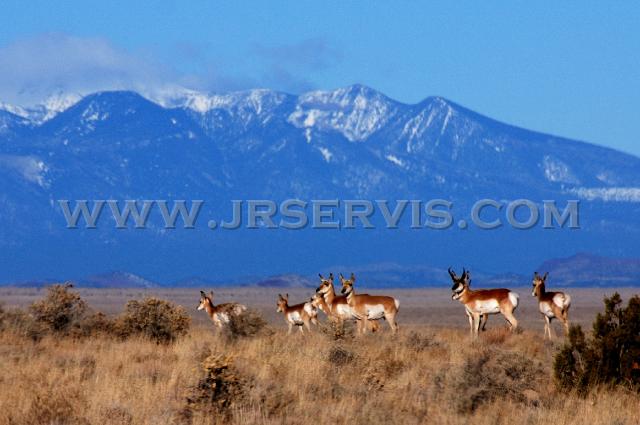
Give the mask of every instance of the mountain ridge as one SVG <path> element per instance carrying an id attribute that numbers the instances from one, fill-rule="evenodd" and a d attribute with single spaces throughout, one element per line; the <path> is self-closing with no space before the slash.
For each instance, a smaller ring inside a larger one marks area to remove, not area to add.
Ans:
<path id="1" fill-rule="evenodd" d="M 201 112 L 165 100 L 165 107 L 134 91 L 112 91 L 89 94 L 43 123 L 25 123 L 25 118 L 6 112 L 0 112 L 0 249 L 0 280 L 32 280 L 42 276 L 91 275 L 106 270 L 127 270 L 155 281 L 173 281 L 188 276 L 213 276 L 218 268 L 231 277 L 236 269 L 253 276 L 284 275 L 340 263 L 361 264 L 392 262 L 400 264 L 421 264 L 422 252 L 428 252 L 429 264 L 463 263 L 498 274 L 532 267 L 548 258 L 571 255 L 578 248 L 608 256 L 637 255 L 640 251 L 633 240 L 640 236 L 640 158 L 605 147 L 531 131 L 497 121 L 440 97 L 429 97 L 415 104 L 402 104 L 366 86 L 357 85 L 330 91 L 315 91 L 297 96 L 262 89 L 197 100 Z M 503 201 L 526 198 L 541 206 L 542 200 L 580 200 L 582 228 L 578 231 L 534 229 L 526 232 L 504 227 L 495 231 L 449 229 L 442 232 L 418 232 L 408 229 L 353 232 L 279 231 L 273 233 L 251 230 L 212 233 L 204 224 L 194 231 L 165 230 L 155 216 L 147 230 L 115 230 L 106 220 L 96 230 L 67 230 L 56 200 L 99 199 L 202 199 L 207 201 L 202 217 L 228 217 L 232 199 L 270 199 L 278 202 L 288 198 L 310 199 L 449 199 L 454 206 L 455 219 L 468 219 L 474 201 L 485 198 Z M 175 251 L 182 252 L 187 260 L 175 265 Z M 50 250 L 64 253 L 64 258 L 52 261 Z M 518 256 L 517 250 L 526 250 L 528 256 Z"/>
<path id="2" fill-rule="evenodd" d="M 568 257 L 548 259 L 532 270 L 530 274 L 508 273 L 493 274 L 472 269 L 473 284 L 475 288 L 498 287 L 525 287 L 531 284 L 533 270 L 543 274 L 549 272 L 549 284 L 558 287 L 640 287 L 640 281 L 636 278 L 640 270 L 640 258 L 610 258 L 582 252 Z M 238 276 L 226 279 L 193 276 L 172 282 L 153 282 L 142 276 L 122 271 L 114 271 L 83 277 L 73 281 L 76 286 L 86 288 L 143 288 L 147 289 L 162 288 L 201 288 L 225 286 L 236 286 L 266 288 L 315 288 L 317 284 L 313 273 L 301 274 L 282 274 L 263 276 Z M 417 265 L 405 266 L 392 263 L 355 266 L 344 265 L 325 268 L 337 275 L 341 271 L 345 274 L 354 272 L 361 286 L 371 288 L 421 288 L 448 287 L 450 283 L 446 268 L 426 265 Z M 47 279 L 19 282 L 3 282 L 0 286 L 31 287 L 41 287 L 64 281 L 64 279 Z"/>
<path id="3" fill-rule="evenodd" d="M 522 130 L 540 135 L 569 140 L 594 146 L 601 146 L 628 155 L 635 155 L 613 148 L 604 146 L 584 140 L 577 140 L 551 133 L 533 130 L 523 126 L 513 125 L 478 112 L 440 95 L 430 95 L 414 103 L 400 101 L 366 85 L 355 83 L 349 86 L 330 90 L 311 90 L 297 95 L 287 92 L 264 88 L 250 89 L 219 93 L 204 92 L 182 88 L 175 89 L 168 93 L 139 92 L 134 90 L 107 90 L 91 92 L 82 95 L 76 93 L 66 94 L 58 91 L 40 102 L 26 106 L 21 106 L 7 103 L 0 101 L 0 110 L 27 120 L 33 124 L 39 125 L 72 107 L 81 101 L 101 94 L 134 94 L 166 109 L 184 108 L 197 112 L 204 113 L 227 106 L 237 104 L 240 99 L 253 96 L 258 93 L 262 93 L 291 100 L 304 98 L 319 94 L 323 94 L 331 97 L 341 93 L 357 91 L 384 98 L 390 103 L 407 107 L 415 107 L 424 106 L 434 102 L 439 102 L 460 110 L 475 117 L 516 130 Z M 46 119 L 36 118 L 28 112 L 38 108 L 47 111 Z M 209 105 L 206 109 L 193 103 L 204 103 Z M 205 99 L 198 102 L 193 102 L 194 98 Z"/>

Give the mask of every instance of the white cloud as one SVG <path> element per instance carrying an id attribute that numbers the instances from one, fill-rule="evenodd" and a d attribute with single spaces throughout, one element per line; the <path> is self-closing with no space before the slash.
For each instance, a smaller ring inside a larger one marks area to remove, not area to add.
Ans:
<path id="1" fill-rule="evenodd" d="M 128 89 L 143 91 L 149 90 L 176 80 L 176 76 L 173 71 L 154 61 L 149 55 L 136 54 L 117 48 L 104 38 L 84 38 L 58 33 L 50 33 L 16 41 L 0 48 L 0 99 L 7 102 L 22 104 L 39 101 L 54 92 L 62 91 L 84 94 L 97 90 Z"/>
<path id="2" fill-rule="evenodd" d="M 254 75 L 238 74 L 237 67 L 232 64 L 216 61 L 211 53 L 198 46 L 181 46 L 178 52 L 172 52 L 169 58 L 152 54 L 148 51 L 131 51 L 118 47 L 106 38 L 96 37 L 81 37 L 63 33 L 46 33 L 16 40 L 0 47 L 0 101 L 16 105 L 29 106 L 40 102 L 53 94 L 68 93 L 81 95 L 104 90 L 133 90 L 153 98 L 160 94 L 179 92 L 181 88 L 210 92 L 222 92 L 260 87 L 266 87 L 298 93 L 307 91 L 315 86 L 306 78 L 310 70 L 330 67 L 341 59 L 341 54 L 321 39 L 313 39 L 287 45 L 271 46 L 253 45 L 246 54 L 258 57 L 260 71 Z"/>

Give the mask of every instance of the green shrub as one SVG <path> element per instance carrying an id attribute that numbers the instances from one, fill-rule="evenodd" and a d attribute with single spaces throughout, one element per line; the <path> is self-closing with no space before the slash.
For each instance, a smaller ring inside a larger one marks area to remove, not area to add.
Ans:
<path id="1" fill-rule="evenodd" d="M 621 296 L 616 292 L 612 297 L 604 299 L 605 311 L 598 314 L 593 324 L 593 335 L 588 340 L 579 326 L 571 326 L 568 341 L 556 355 L 554 361 L 554 376 L 558 387 L 567 390 L 576 390 L 582 394 L 599 385 L 623 385 L 640 391 L 640 297 L 636 295 L 629 300 L 627 307 L 623 309 Z"/>
<path id="2" fill-rule="evenodd" d="M 172 342 L 177 338 L 186 334 L 190 325 L 190 319 L 183 307 L 179 306 L 167 301 L 151 297 L 139 301 L 130 301 L 126 304 L 124 312 L 120 315 L 116 323 L 116 332 L 122 337 L 128 337 L 134 335 L 140 335 L 151 339 L 159 343 L 168 343 Z"/>

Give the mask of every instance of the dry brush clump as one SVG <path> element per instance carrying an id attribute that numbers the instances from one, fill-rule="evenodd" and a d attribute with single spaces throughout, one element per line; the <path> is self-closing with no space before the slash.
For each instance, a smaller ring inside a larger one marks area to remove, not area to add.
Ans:
<path id="1" fill-rule="evenodd" d="M 30 311 L 37 322 L 44 324 L 52 332 L 58 334 L 69 334 L 84 318 L 87 311 L 87 304 L 77 292 L 71 290 L 72 284 L 67 283 L 54 285 L 48 287 L 46 297 L 34 303 L 30 306 Z"/>
<path id="2" fill-rule="evenodd" d="M 327 336 L 336 341 L 351 339 L 355 336 L 355 325 L 353 321 L 348 321 L 342 320 L 332 319 L 327 321 L 324 323 L 320 323 L 318 327 L 321 333 Z"/>
<path id="3" fill-rule="evenodd" d="M 139 336 L 148 338 L 159 343 L 169 343 L 174 341 L 179 337 L 186 335 L 190 326 L 191 320 L 184 308 L 167 301 L 152 297 L 148 297 L 141 301 L 134 300 L 130 301 L 126 304 L 124 312 L 117 319 L 114 328 L 117 334 L 122 337 Z"/>
<path id="4" fill-rule="evenodd" d="M 233 410 L 239 408 L 246 399 L 246 390 L 248 383 L 235 369 L 232 356 L 214 353 L 207 356 L 201 363 L 205 375 L 190 389 L 185 401 L 185 405 L 178 413 L 177 417 L 180 422 L 191 423 L 196 412 L 205 417 L 222 422 L 227 420 L 231 417 Z"/>
<path id="5" fill-rule="evenodd" d="M 170 343 L 187 334 L 191 320 L 184 308 L 166 300 L 150 297 L 140 301 L 136 300 L 129 301 L 120 315 L 114 318 L 109 317 L 101 312 L 90 309 L 79 293 L 73 290 L 73 285 L 68 283 L 49 286 L 45 297 L 33 303 L 27 311 L 16 309 L 0 309 L 0 331 L 9 331 L 38 341 L 48 335 L 78 338 L 86 338 L 96 336 L 110 336 L 122 339 L 134 336 L 148 338 L 158 343 Z"/>
<path id="6" fill-rule="evenodd" d="M 515 403 L 538 403 L 543 383 L 547 375 L 540 362 L 531 359 L 521 354 L 499 349 L 483 347 L 477 351 L 468 354 L 463 364 L 452 368 L 444 380 L 440 384 L 440 390 L 446 393 L 450 404 L 460 413 L 472 413 L 485 404 L 490 404 L 496 400 L 508 400 Z"/>
<path id="7" fill-rule="evenodd" d="M 261 335 L 269 334 L 271 332 L 267 326 L 267 323 L 261 315 L 257 311 L 249 309 L 238 315 L 231 315 L 227 324 L 222 329 L 222 331 L 228 341 L 235 341 L 239 339 L 254 337 Z"/>

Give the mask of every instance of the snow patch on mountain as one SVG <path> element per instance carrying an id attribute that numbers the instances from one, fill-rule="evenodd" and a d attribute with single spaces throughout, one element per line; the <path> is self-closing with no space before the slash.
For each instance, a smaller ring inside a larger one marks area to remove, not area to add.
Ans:
<path id="1" fill-rule="evenodd" d="M 428 110 L 424 109 L 417 115 L 406 122 L 400 136 L 401 139 L 407 139 L 406 149 L 407 153 L 412 153 L 413 151 L 422 147 L 421 139 L 422 139 L 425 133 L 433 121 L 437 114 L 437 110 Z M 417 141 L 418 145 L 415 145 Z"/>
<path id="2" fill-rule="evenodd" d="M 0 155 L 0 168 L 5 168 L 17 172 L 28 182 L 36 184 L 43 188 L 49 187 L 46 179 L 46 175 L 48 168 L 44 162 L 38 158 L 34 156 L 4 155 Z"/>
<path id="3" fill-rule="evenodd" d="M 452 110 L 451 106 L 447 105 L 447 112 L 441 129 L 440 134 L 442 136 L 446 130 L 450 120 L 454 113 L 453 108 Z"/>
<path id="4" fill-rule="evenodd" d="M 22 107 L 2 102 L 0 102 L 0 110 L 3 110 L 8 112 L 12 114 L 23 118 L 27 118 L 29 115 L 28 111 L 26 110 Z"/>
<path id="5" fill-rule="evenodd" d="M 67 94 L 63 93 L 59 93 L 49 97 L 40 105 L 42 108 L 42 114 L 39 119 L 39 123 L 44 122 L 49 120 L 61 112 L 66 110 L 74 105 L 82 99 L 82 95 L 71 93 Z"/>
<path id="6" fill-rule="evenodd" d="M 322 155 L 325 161 L 328 163 L 330 162 L 332 157 L 333 157 L 333 153 L 328 149 L 323 147 L 320 147 L 318 148 Z"/>
<path id="7" fill-rule="evenodd" d="M 621 183 L 619 179 L 619 178 L 609 171 L 602 171 L 596 175 L 596 178 L 600 181 L 608 185 L 613 186 L 618 185 Z"/>
<path id="8" fill-rule="evenodd" d="M 5 110 L 28 120 L 34 124 L 41 124 L 53 118 L 60 113 L 74 105 L 83 98 L 81 95 L 73 93 L 64 93 L 60 92 L 50 96 L 42 102 L 37 104 L 24 106 L 12 105 L 0 102 L 0 109 Z"/>
<path id="9" fill-rule="evenodd" d="M 278 107 L 288 96 L 284 93 L 266 89 L 258 89 L 243 91 L 232 92 L 227 94 L 210 94 L 188 89 L 184 89 L 180 88 L 145 96 L 150 100 L 166 108 L 186 108 L 198 113 L 203 114 L 216 109 L 223 109 L 230 112 L 234 115 L 239 113 L 244 114 L 254 113 L 260 116 L 272 112 L 273 108 Z"/>
<path id="10" fill-rule="evenodd" d="M 542 162 L 542 168 L 546 179 L 551 182 L 560 183 L 579 184 L 579 180 L 574 176 L 567 164 L 560 160 L 549 155 L 545 155 Z"/>
<path id="11" fill-rule="evenodd" d="M 568 192 L 586 200 L 592 201 L 596 200 L 618 202 L 640 202 L 640 188 L 630 187 L 591 188 L 579 187 L 570 189 L 569 188 Z"/>
<path id="12" fill-rule="evenodd" d="M 374 90 L 357 85 L 332 91 L 314 91 L 299 95 L 295 110 L 287 117 L 290 123 L 299 128 L 316 128 L 320 130 L 331 130 L 339 132 L 352 142 L 363 141 L 385 125 L 394 115 L 397 109 L 394 102 Z"/>
<path id="13" fill-rule="evenodd" d="M 387 160 L 400 167 L 403 168 L 405 167 L 405 163 L 400 159 L 394 155 L 390 154 L 387 154 L 385 157 Z"/>

